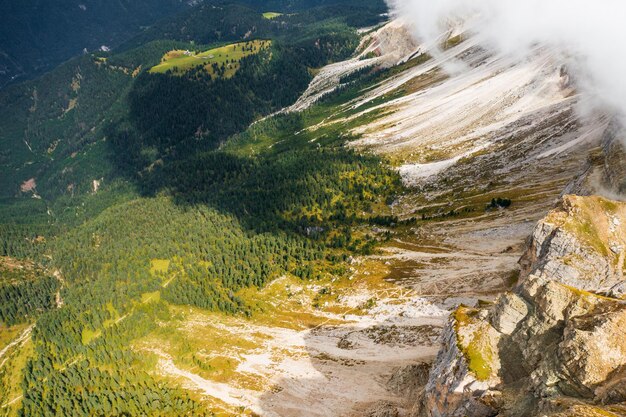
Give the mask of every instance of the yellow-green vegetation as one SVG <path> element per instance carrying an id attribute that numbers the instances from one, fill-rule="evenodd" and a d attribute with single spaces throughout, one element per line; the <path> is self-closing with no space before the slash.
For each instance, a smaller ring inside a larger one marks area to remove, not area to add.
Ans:
<path id="1" fill-rule="evenodd" d="M 442 46 L 444 50 L 446 50 L 454 47 L 458 45 L 464 41 L 465 39 L 463 35 L 461 34 L 457 34 L 446 39 Z"/>
<path id="2" fill-rule="evenodd" d="M 185 50 L 173 50 L 166 53 L 163 57 L 160 64 L 153 67 L 148 71 L 151 73 L 164 73 L 169 72 L 175 75 L 181 75 L 196 67 L 201 67 L 213 77 L 230 78 L 236 73 L 240 66 L 239 61 L 245 57 L 256 54 L 271 47 L 271 40 L 253 40 L 251 41 L 239 42 L 215 48 L 201 52 Z"/>
<path id="3" fill-rule="evenodd" d="M 86 328 L 83 328 L 81 335 L 81 340 L 83 345 L 88 345 L 92 341 L 97 338 L 101 335 L 101 330 L 94 330 Z"/>
<path id="4" fill-rule="evenodd" d="M 597 294 L 575 287 L 560 283 L 555 282 L 555 284 L 559 285 L 576 295 L 578 297 L 590 299 L 594 300 L 613 301 L 621 302 L 619 301 L 621 300 L 613 298 Z"/>
<path id="5" fill-rule="evenodd" d="M 620 406 L 618 410 L 617 407 L 606 406 L 606 408 L 602 408 L 598 406 L 593 405 L 589 405 L 577 404 L 569 407 L 567 411 L 562 412 L 554 414 L 551 414 L 551 416 L 556 417 L 618 417 L 623 415 L 624 409 Z M 614 412 L 609 410 L 612 408 L 616 408 Z"/>
<path id="6" fill-rule="evenodd" d="M 22 392 L 22 388 L 21 383 L 23 375 L 23 370 L 27 362 L 33 355 L 33 345 L 30 339 L 17 347 L 11 349 L 3 358 L 0 362 L 2 365 L 0 369 L 0 404 L 3 408 L 0 408 L 0 415 L 7 416 L 17 415 L 21 406 Z"/>
<path id="7" fill-rule="evenodd" d="M 239 291 L 237 296 L 251 305 L 254 312 L 253 319 L 256 324 L 299 330 L 316 327 L 324 323 L 338 324 L 338 320 L 330 320 L 307 306 L 314 304 L 315 293 L 309 290 L 301 280 L 290 276 L 285 276 L 274 281 L 262 289 L 252 288 L 246 288 Z M 317 282 L 320 286 L 329 282 L 329 278 Z"/>
<path id="8" fill-rule="evenodd" d="M 170 357 L 178 368 L 195 374 L 205 379 L 251 390 L 267 390 L 262 377 L 236 370 L 245 359 L 245 355 L 257 354 L 264 352 L 273 358 L 295 357 L 303 353 L 272 344 L 273 335 L 264 329 L 285 329 L 300 331 L 323 325 L 338 325 L 346 322 L 339 319 L 329 319 L 327 313 L 342 314 L 361 314 L 367 305 L 349 308 L 339 298 L 355 291 L 367 291 L 372 293 L 372 303 L 378 291 L 393 291 L 397 287 L 384 281 L 389 269 L 379 260 L 365 259 L 354 264 L 353 274 L 349 275 L 339 270 L 313 282 L 305 282 L 289 274 L 282 276 L 261 289 L 253 287 L 240 290 L 235 295 L 251 306 L 253 313 L 251 318 L 229 316 L 194 307 L 168 304 L 169 319 L 161 323 L 147 336 L 133 343 L 134 351 L 146 352 L 145 369 L 160 374 L 156 360 L 165 356 Z"/>
<path id="9" fill-rule="evenodd" d="M 152 259 L 151 262 L 150 272 L 153 274 L 159 274 L 159 273 L 163 274 L 167 273 L 170 264 L 170 260 L 166 259 Z"/>
<path id="10" fill-rule="evenodd" d="M 8 327 L 0 326 L 0 349 L 4 348 L 10 343 L 14 340 L 28 327 L 28 323 L 20 324 Z"/>
<path id="11" fill-rule="evenodd" d="M 249 288 L 239 291 L 236 295 L 252 306 L 254 324 L 300 330 L 313 328 L 323 325 L 336 325 L 344 323 L 347 315 L 364 315 L 374 306 L 379 298 L 406 296 L 408 291 L 386 281 L 391 271 L 390 267 L 378 259 L 364 258 L 352 264 L 350 275 L 341 269 L 333 270 L 320 279 L 308 284 L 293 276 L 283 276 L 262 289 Z M 346 305 L 345 297 L 353 294 L 370 294 L 369 298 L 359 305 L 355 306 Z M 344 319 L 328 319 L 328 313 L 333 314 Z"/>
<path id="12" fill-rule="evenodd" d="M 149 335 L 135 343 L 135 349 L 139 351 L 152 351 L 157 350 L 174 358 L 175 365 L 209 380 L 231 383 L 246 389 L 262 389 L 257 378 L 252 378 L 248 375 L 235 372 L 240 361 L 239 356 L 246 354 L 250 354 L 260 347 L 266 339 L 265 335 L 257 333 L 248 334 L 245 329 L 245 322 L 234 318 L 225 318 L 221 313 L 212 313 L 196 308 L 179 307 L 170 305 L 169 308 L 172 313 L 172 320 L 161 325 Z"/>
<path id="13" fill-rule="evenodd" d="M 273 19 L 277 17 L 281 16 L 284 14 L 277 12 L 265 12 L 264 11 L 263 16 L 265 19 Z"/>
<path id="14" fill-rule="evenodd" d="M 136 307 L 141 304 L 158 303 L 161 299 L 161 294 L 159 290 L 157 291 L 142 293 L 140 297 L 140 303 L 133 301 L 133 308 L 122 317 L 114 306 L 112 302 L 106 302 L 105 309 L 110 315 L 112 317 L 102 322 L 102 329 L 96 329 L 94 330 L 87 327 L 83 328 L 81 335 L 81 338 L 83 345 L 87 345 L 97 338 L 101 336 L 103 330 L 117 324 L 122 320 L 126 318 L 133 313 Z"/>
<path id="15" fill-rule="evenodd" d="M 546 217 L 546 221 L 561 227 L 578 238 L 582 242 L 603 256 L 610 256 L 617 260 L 617 256 L 611 252 L 608 246 L 613 237 L 608 235 L 611 228 L 615 229 L 618 238 L 626 239 L 626 234 L 620 233 L 621 229 L 611 224 L 611 217 L 615 217 L 623 221 L 626 217 L 626 204 L 610 201 L 598 196 L 565 196 L 562 203 L 563 207 L 553 211 Z"/>
<path id="16" fill-rule="evenodd" d="M 141 302 L 143 303 L 156 302 L 160 301 L 160 291 L 156 290 L 158 291 L 143 293 L 141 296 Z"/>
<path id="17" fill-rule="evenodd" d="M 481 381 L 488 380 L 494 372 L 494 360 L 496 353 L 493 352 L 492 344 L 493 342 L 492 337 L 489 333 L 490 326 L 488 322 L 484 322 L 478 318 L 479 310 L 470 308 L 461 305 L 456 311 L 454 316 L 455 320 L 455 331 L 459 348 L 467 360 L 469 370 L 474 373 L 477 379 Z"/>
<path id="18" fill-rule="evenodd" d="M 260 391 L 267 389 L 266 381 L 258 375 L 237 370 L 238 366 L 245 360 L 245 356 L 265 352 L 275 360 L 285 357 L 298 357 L 303 353 L 271 344 L 272 334 L 264 332 L 264 328 L 288 328 L 298 331 L 324 324 L 341 324 L 339 320 L 329 320 L 323 316 L 306 312 L 306 306 L 300 305 L 300 312 L 296 307 L 301 294 L 289 295 L 291 291 L 298 292 L 297 286 L 302 285 L 296 280 L 279 280 L 279 286 L 274 283 L 267 288 L 275 287 L 269 291 L 279 297 L 285 297 L 289 310 L 280 312 L 280 306 L 266 314 L 258 314 L 249 319 L 230 317 L 193 307 L 168 305 L 172 318 L 162 324 L 147 336 L 133 343 L 134 351 L 147 353 L 142 367 L 164 377 L 157 367 L 157 360 L 164 355 L 171 357 L 178 368 L 195 374 L 205 379 L 244 389 Z M 273 299 L 275 303 L 281 300 Z"/>
<path id="19" fill-rule="evenodd" d="M 120 319 L 120 315 L 116 308 L 114 307 L 112 302 L 108 302 L 105 307 L 108 313 L 110 314 L 111 318 L 104 321 L 103 324 L 105 328 L 110 326 L 114 324 Z"/>

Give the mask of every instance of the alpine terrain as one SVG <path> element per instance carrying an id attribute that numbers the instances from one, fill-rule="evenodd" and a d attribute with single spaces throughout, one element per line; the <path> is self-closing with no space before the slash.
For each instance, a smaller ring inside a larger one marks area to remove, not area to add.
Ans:
<path id="1" fill-rule="evenodd" d="M 418 24 L 381 0 L 238 0 L 102 2 L 6 2 L 0 9 L 14 28 L 0 30 L 0 416 L 345 416 L 349 417 L 626 416 L 626 131 L 620 111 L 590 99 L 585 81 L 556 45 L 538 42 L 523 54 L 511 54 L 495 46 L 467 19 L 448 19 L 433 39 L 421 36 Z M 59 22 L 68 22 L 58 40 Z"/>

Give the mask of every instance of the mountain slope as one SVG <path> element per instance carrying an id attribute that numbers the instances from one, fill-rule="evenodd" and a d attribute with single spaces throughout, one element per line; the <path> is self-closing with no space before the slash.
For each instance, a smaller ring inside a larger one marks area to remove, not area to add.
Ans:
<path id="1" fill-rule="evenodd" d="M 2 226 L 2 297 L 10 308 L 23 300 L 14 294 L 36 293 L 42 302 L 16 314 L 11 308 L 2 311 L 1 399 L 3 414 L 44 415 L 49 412 L 95 414 L 202 415 L 233 407 L 181 384 L 179 377 L 164 370 L 199 371 L 201 378 L 234 382 L 233 360 L 216 358 L 220 345 L 213 346 L 212 355 L 188 354 L 176 341 L 195 344 L 205 341 L 182 337 L 164 342 L 159 321 L 177 334 L 190 324 L 177 306 L 193 307 L 201 315 L 242 320 L 254 316 L 262 319 L 273 304 L 257 293 L 282 276 L 294 281 L 328 281 L 330 272 L 346 277 L 341 263 L 351 253 L 369 252 L 379 238 L 351 231 L 352 225 L 367 225 L 375 206 L 379 215 L 386 214 L 385 200 L 399 189 L 398 175 L 380 165 L 378 158 L 362 158 L 338 146 L 300 146 L 288 152 L 254 156 L 215 147 L 256 118 L 295 99 L 310 78 L 308 68 L 348 55 L 356 44 L 357 33 L 336 17 L 294 23 L 304 32 L 290 43 L 276 36 L 272 50 L 241 62 L 241 67 L 231 78 L 209 78 L 197 71 L 184 76 L 147 73 L 168 50 L 186 48 L 192 44 L 169 40 L 157 41 L 118 53 L 91 54 L 71 61 L 39 80 L 12 87 L 3 92 L 3 164 L 10 176 L 3 177 Z M 294 312 L 284 311 L 285 321 L 299 330 L 324 319 L 294 303 Z M 187 110 L 217 103 L 251 108 L 250 113 L 214 112 L 194 120 Z M 180 129 L 147 131 L 138 122 L 156 115 L 171 116 Z M 32 261 L 37 267 L 37 280 L 18 272 Z M 160 112 L 142 113 L 140 107 L 153 100 Z M 257 394 L 264 391 L 249 378 L 241 381 Z M 274 80 L 280 79 L 286 95 L 275 95 Z M 161 98 L 183 92 L 179 100 L 169 102 Z M 280 24 L 288 35 L 292 28 L 288 19 Z M 181 123 L 197 123 L 191 131 L 184 130 Z M 173 365 L 158 359 L 171 354 Z M 301 121 L 285 120 L 287 129 Z M 158 197 L 141 196 L 139 191 L 155 193 Z M 130 155 L 130 165 L 123 165 L 123 155 Z M 145 253 L 147 241 L 154 250 Z"/>
<path id="2" fill-rule="evenodd" d="M 492 306 L 475 309 L 460 307 L 453 316 L 444 334 L 444 346 L 438 356 L 426 388 L 424 408 L 425 415 L 440 416 L 466 415 L 475 416 L 502 414 L 509 416 L 552 415 L 622 415 L 626 411 L 623 370 L 626 359 L 626 349 L 620 336 L 626 315 L 622 291 L 601 295 L 606 288 L 595 280 L 594 274 L 572 280 L 576 274 L 563 274 L 557 269 L 543 269 L 560 258 L 567 266 L 569 259 L 579 259 L 573 268 L 594 268 L 594 258 L 579 258 L 582 249 L 591 250 L 597 243 L 623 246 L 624 204 L 595 197 L 565 196 L 560 207 L 554 210 L 538 225 L 535 235 L 541 235 L 543 228 L 559 219 L 566 219 L 567 226 L 554 225 L 558 228 L 555 238 L 544 241 L 538 256 L 532 246 L 529 251 L 533 262 L 512 292 L 502 295 Z M 617 249 L 607 260 L 619 273 L 618 281 L 623 287 L 623 249 Z M 607 228 L 606 221 L 614 225 Z"/>
<path id="3" fill-rule="evenodd" d="M 19 1 L 5 0 L 0 3 L 0 13 L 4 18 L 0 33 L 0 89 L 10 83 L 31 78 L 53 68 L 62 62 L 79 55 L 85 50 L 90 51 L 96 50 L 103 46 L 110 48 L 117 46 L 139 32 L 143 27 L 148 26 L 163 18 L 188 8 L 191 2 L 176 0 L 124 1 L 104 2 L 95 0 L 75 1 L 51 1 L 39 0 Z"/>
<path id="4" fill-rule="evenodd" d="M 575 349 L 588 324 L 569 312 L 620 314 L 621 302 L 553 282 L 533 284 L 527 273 L 545 276 L 572 268 L 579 282 L 599 282 L 618 294 L 622 257 L 611 249 L 622 235 L 612 218 L 622 214 L 621 205 L 598 198 L 565 198 L 575 210 L 555 211 L 535 228 L 565 192 L 591 193 L 605 186 L 619 192 L 623 162 L 618 129 L 604 113 L 581 118 L 574 110 L 581 97 L 551 50 L 539 48 L 530 60 L 520 61 L 492 52 L 469 34 L 458 30 L 445 41 L 439 54 L 414 40 L 402 21 L 356 32 L 350 20 L 377 22 L 381 16 L 372 4 L 347 1 L 300 9 L 292 16 L 280 16 L 248 30 L 236 23 L 229 37 L 199 23 L 211 9 L 180 15 L 147 31 L 117 52 L 83 57 L 41 80 L 6 90 L 3 103 L 16 103 L 14 114 L 3 112 L 4 143 L 21 146 L 2 161 L 12 175 L 4 185 L 1 270 L 8 276 L 0 295 L 12 303 L 23 286 L 39 295 L 33 309 L 1 309 L 0 400 L 7 414 L 40 415 L 58 409 L 90 414 L 326 416 L 335 415 L 465 415 L 491 415 L 502 397 L 505 411 L 534 412 L 535 395 L 483 392 L 499 380 L 527 383 L 519 366 L 509 369 L 511 352 L 499 353 L 498 341 L 520 321 L 561 335 L 560 319 L 524 313 L 527 303 L 553 307 L 567 297 L 568 345 Z M 188 42 L 206 35 L 205 42 L 239 40 L 249 32 L 272 39 L 270 54 L 259 53 L 224 80 L 199 68 L 183 73 L 149 74 L 167 51 L 208 50 L 214 46 Z M 541 409 L 547 413 L 583 408 L 591 386 L 566 366 L 558 386 L 569 396 L 567 407 Z M 552 396 L 555 361 L 548 358 L 528 387 Z M 252 2 L 246 6 L 224 6 L 220 13 L 238 12 L 229 22 L 264 19 Z M 514 338 L 530 360 L 548 349 L 538 337 L 527 347 L 521 332 Z M 622 391 L 600 381 L 602 398 L 618 403 Z M 598 258 L 594 265 L 611 266 L 599 277 L 575 254 Z M 452 60 L 465 67 L 461 72 L 444 71 Z M 608 337 L 616 330 L 607 323 L 598 334 Z M 608 242 L 602 229 L 608 224 L 616 227 Z M 570 244 L 569 233 L 580 239 L 580 245 Z M 608 382 L 621 380 L 617 371 Z"/>

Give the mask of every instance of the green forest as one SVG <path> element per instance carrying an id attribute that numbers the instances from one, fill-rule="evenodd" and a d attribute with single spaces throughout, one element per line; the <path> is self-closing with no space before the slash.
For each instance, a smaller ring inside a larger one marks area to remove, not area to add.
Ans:
<path id="1" fill-rule="evenodd" d="M 40 78 L 0 91 L 0 105 L 13 111 L 0 113 L 0 165 L 6 174 L 0 180 L 0 332 L 32 325 L 31 347 L 0 368 L 0 404 L 16 403 L 18 416 L 152 415 L 156 416 L 211 415 L 199 397 L 151 373 L 154 363 L 131 348 L 131 344 L 171 318 L 171 306 L 184 305 L 241 317 L 262 314 L 253 301 L 239 294 L 247 288 L 262 288 L 279 276 L 288 275 L 311 282 L 338 270 L 350 255 L 372 253 L 379 241 L 389 236 L 362 232 L 373 224 L 392 225 L 399 221 L 390 215 L 389 204 L 403 191 L 399 176 L 378 157 L 360 154 L 344 146 L 347 137 L 331 128 L 318 140 L 307 134 L 293 135 L 333 112 L 333 103 L 348 100 L 355 90 L 342 90 L 306 112 L 262 118 L 294 102 L 312 80 L 312 70 L 352 55 L 360 40 L 355 28 L 378 23 L 386 7 L 379 1 L 354 1 L 270 2 L 273 10 L 289 13 L 265 20 L 260 2 L 224 5 L 212 14 L 210 4 L 203 4 L 154 25 L 110 52 L 100 52 L 75 58 Z M 273 40 L 270 47 L 240 60 L 240 68 L 229 78 L 212 77 L 208 72 L 191 70 L 179 75 L 147 72 L 167 52 L 176 49 L 204 50 L 244 39 L 250 32 L 254 38 Z M 376 79 L 368 69 L 345 81 L 359 89 Z"/>

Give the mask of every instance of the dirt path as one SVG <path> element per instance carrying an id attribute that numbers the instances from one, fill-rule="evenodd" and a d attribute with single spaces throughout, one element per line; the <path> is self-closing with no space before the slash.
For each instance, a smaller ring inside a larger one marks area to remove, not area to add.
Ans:
<path id="1" fill-rule="evenodd" d="M 188 371 L 180 369 L 174 362 L 170 356 L 158 350 L 153 350 L 160 356 L 158 366 L 163 373 L 170 376 L 179 377 L 185 381 L 184 385 L 191 389 L 198 390 L 209 396 L 213 397 L 235 407 L 243 407 L 248 408 L 256 412 L 260 412 L 258 408 L 254 403 L 254 393 L 244 390 L 235 388 L 227 384 L 211 381 L 203 378 L 198 375 Z"/>
<path id="2" fill-rule="evenodd" d="M 28 340 L 33 329 L 35 325 L 33 324 L 25 329 L 20 335 L 19 337 L 14 340 L 6 346 L 0 351 L 0 359 L 3 359 L 0 363 L 0 370 L 6 361 L 6 358 L 2 358 L 9 352 L 9 350 L 16 346 L 24 343 Z"/>
<path id="3" fill-rule="evenodd" d="M 23 398 L 23 395 L 20 395 L 1 405 L 0 408 L 6 408 L 11 405 L 15 403 Z"/>

